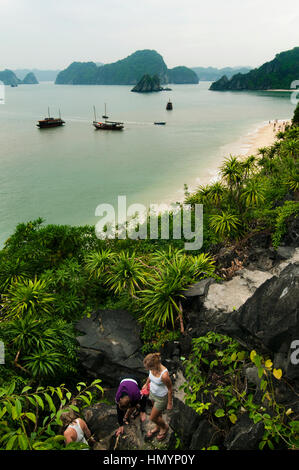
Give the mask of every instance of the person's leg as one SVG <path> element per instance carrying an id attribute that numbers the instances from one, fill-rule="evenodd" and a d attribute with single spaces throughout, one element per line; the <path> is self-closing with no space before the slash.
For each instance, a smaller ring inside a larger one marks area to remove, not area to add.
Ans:
<path id="1" fill-rule="evenodd" d="M 141 422 L 144 422 L 146 419 L 146 412 L 147 396 L 143 395 L 140 401 L 140 416 Z"/>
<path id="2" fill-rule="evenodd" d="M 160 429 L 159 433 L 157 437 L 158 440 L 163 440 L 165 437 L 168 431 L 169 427 L 167 423 L 163 420 L 162 416 L 163 412 L 166 408 L 166 404 L 165 400 L 161 400 L 159 399 L 155 405 L 155 402 L 149 419 L 156 423 L 156 426 Z"/>
<path id="3" fill-rule="evenodd" d="M 157 422 L 157 419 L 159 422 L 160 411 L 156 408 L 153 406 L 150 417 L 150 422 L 151 420 L 154 424 L 155 422 L 155 427 L 150 430 L 147 434 L 147 437 L 152 437 L 152 436 L 160 431 L 160 427 Z"/>

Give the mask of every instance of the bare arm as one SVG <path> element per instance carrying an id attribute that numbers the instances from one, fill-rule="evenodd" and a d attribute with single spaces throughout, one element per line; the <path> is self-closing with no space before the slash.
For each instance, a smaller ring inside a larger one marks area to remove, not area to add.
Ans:
<path id="1" fill-rule="evenodd" d="M 64 432 L 65 444 L 67 445 L 72 442 L 75 442 L 77 438 L 77 433 L 72 429 L 68 429 Z"/>
<path id="2" fill-rule="evenodd" d="M 168 371 L 163 374 L 162 379 L 163 383 L 167 386 L 168 390 L 168 403 L 167 408 L 168 410 L 172 409 L 173 404 L 172 403 L 172 397 L 173 391 L 172 382 L 169 375 Z"/>
<path id="3" fill-rule="evenodd" d="M 86 438 L 89 439 L 91 436 L 91 432 L 88 427 L 85 421 L 84 421 L 80 418 L 79 420 L 80 426 L 82 430 L 83 431 Z"/>

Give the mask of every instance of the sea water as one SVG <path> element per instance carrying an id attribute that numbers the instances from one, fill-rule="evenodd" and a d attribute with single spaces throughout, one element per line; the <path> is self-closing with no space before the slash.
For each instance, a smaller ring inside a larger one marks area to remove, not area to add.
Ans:
<path id="1" fill-rule="evenodd" d="M 17 224 L 41 217 L 48 223 L 79 225 L 96 223 L 95 210 L 99 204 L 107 203 L 117 206 L 118 196 L 126 195 L 128 204 L 139 203 L 146 205 L 182 200 L 184 183 L 192 188 L 213 178 L 217 167 L 225 156 L 230 144 L 268 120 L 291 118 L 295 105 L 290 102 L 290 93 L 264 92 L 217 92 L 209 90 L 210 82 L 201 82 L 197 85 L 171 85 L 172 91 L 147 94 L 132 93 L 130 86 L 78 86 L 43 83 L 36 85 L 23 85 L 16 88 L 5 87 L 5 103 L 0 106 L 0 244 L 4 242 L 14 230 Z M 110 119 L 124 122 L 124 131 L 97 131 L 92 125 L 95 105 L 98 121 L 106 109 L 107 113 Z M 60 108 L 66 126 L 50 129 L 40 129 L 36 127 L 37 121 L 47 116 L 49 106 L 51 116 L 58 117 Z M 173 102 L 173 111 L 167 111 L 165 107 L 169 99 Z M 154 125 L 154 121 L 166 121 L 166 126 Z"/>

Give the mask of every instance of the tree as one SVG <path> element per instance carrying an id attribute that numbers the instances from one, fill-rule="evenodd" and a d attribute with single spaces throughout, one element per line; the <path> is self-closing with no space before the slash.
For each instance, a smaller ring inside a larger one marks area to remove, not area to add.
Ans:
<path id="1" fill-rule="evenodd" d="M 158 326 L 164 326 L 170 323 L 174 329 L 175 320 L 179 319 L 180 331 L 184 333 L 183 314 L 182 301 L 184 298 L 184 291 L 201 277 L 210 276 L 214 274 L 214 261 L 210 256 L 203 253 L 195 257 L 183 254 L 182 250 L 169 250 L 164 257 L 160 253 L 160 261 L 159 268 L 150 279 L 147 288 L 140 292 L 140 299 L 143 312 L 140 320 L 145 320 L 149 317 L 156 322 Z"/>
<path id="2" fill-rule="evenodd" d="M 296 106 L 292 120 L 292 125 L 295 126 L 299 126 L 299 103 L 297 103 L 297 106 Z"/>

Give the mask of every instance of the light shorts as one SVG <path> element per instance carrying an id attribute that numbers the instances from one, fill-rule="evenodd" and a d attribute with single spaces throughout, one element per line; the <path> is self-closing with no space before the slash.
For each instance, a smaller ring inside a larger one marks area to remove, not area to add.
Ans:
<path id="1" fill-rule="evenodd" d="M 166 410 L 167 409 L 168 399 L 168 394 L 162 397 L 158 397 L 151 392 L 150 391 L 149 398 L 153 403 L 154 401 L 154 406 L 157 410 L 162 412 Z"/>

